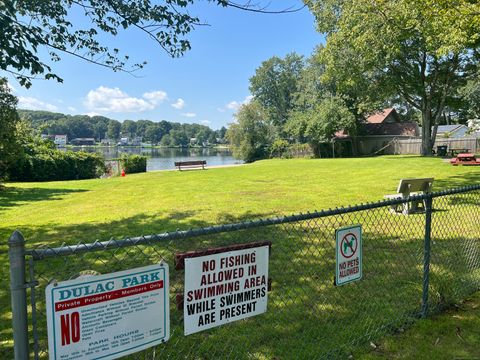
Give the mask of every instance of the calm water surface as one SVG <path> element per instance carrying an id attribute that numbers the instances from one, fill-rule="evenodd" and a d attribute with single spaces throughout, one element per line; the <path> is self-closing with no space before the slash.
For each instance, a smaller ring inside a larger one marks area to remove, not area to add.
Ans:
<path id="1" fill-rule="evenodd" d="M 234 158 L 229 149 L 195 148 L 187 148 L 183 149 L 177 148 L 139 148 L 117 147 L 100 148 L 96 147 L 75 147 L 71 150 L 78 151 L 97 152 L 105 156 L 106 159 L 119 158 L 122 153 L 133 154 L 138 154 L 147 156 L 147 171 L 174 169 L 174 161 L 202 160 L 207 160 L 207 166 L 212 166 L 238 164 L 243 163 L 242 161 Z"/>

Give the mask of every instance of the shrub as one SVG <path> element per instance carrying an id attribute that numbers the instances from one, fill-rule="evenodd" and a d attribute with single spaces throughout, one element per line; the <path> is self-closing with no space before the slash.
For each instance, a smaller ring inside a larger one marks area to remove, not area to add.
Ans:
<path id="1" fill-rule="evenodd" d="M 9 170 L 10 179 L 16 181 L 46 181 L 69 180 L 87 179 L 100 177 L 105 171 L 105 166 L 103 157 L 95 153 L 78 152 L 68 151 L 65 152 L 54 149 L 49 149 L 48 151 L 30 154 L 26 154 L 15 164 Z"/>
<path id="2" fill-rule="evenodd" d="M 310 144 L 293 144 L 288 147 L 288 148 L 285 154 L 284 153 L 284 157 L 291 158 L 312 158 L 314 155 L 313 150 Z"/>
<path id="3" fill-rule="evenodd" d="M 121 166 L 125 171 L 128 174 L 146 172 L 147 162 L 147 157 L 139 155 L 129 155 L 123 154 L 121 158 L 120 157 Z"/>
<path id="4" fill-rule="evenodd" d="M 270 148 L 270 153 L 271 157 L 275 158 L 281 158 L 285 157 L 286 154 L 289 147 L 289 145 L 288 141 L 280 139 L 276 139 L 272 144 Z"/>

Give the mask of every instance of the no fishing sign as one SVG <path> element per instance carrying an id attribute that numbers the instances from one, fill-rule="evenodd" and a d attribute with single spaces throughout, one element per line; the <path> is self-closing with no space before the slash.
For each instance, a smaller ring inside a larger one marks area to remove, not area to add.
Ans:
<path id="1" fill-rule="evenodd" d="M 362 261 L 362 232 L 361 225 L 356 225 L 339 229 L 336 230 L 336 285 L 341 285 L 362 279 L 362 270 L 363 266 Z"/>
<path id="2" fill-rule="evenodd" d="M 268 292 L 268 279 L 269 245 L 262 246 L 185 259 L 184 318 L 184 333 L 187 335 L 264 313 L 267 309 Z"/>

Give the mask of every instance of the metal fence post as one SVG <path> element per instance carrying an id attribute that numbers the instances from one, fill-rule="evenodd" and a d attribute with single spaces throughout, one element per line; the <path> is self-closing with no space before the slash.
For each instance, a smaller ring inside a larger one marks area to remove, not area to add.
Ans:
<path id="1" fill-rule="evenodd" d="M 423 282 L 422 301 L 421 316 L 426 317 L 428 313 L 428 306 L 429 284 L 430 266 L 431 244 L 431 234 L 432 212 L 432 208 L 433 198 L 431 194 L 427 194 L 427 198 L 425 200 L 425 212 L 426 216 L 425 221 L 424 253 L 423 272 Z"/>
<path id="2" fill-rule="evenodd" d="M 14 356 L 15 360 L 23 360 L 29 358 L 28 341 L 27 303 L 27 296 L 25 279 L 25 240 L 23 236 L 19 231 L 15 231 L 10 237 L 8 241 L 9 250 L 10 274 L 11 305 L 12 313 L 12 323 L 14 343 Z"/>

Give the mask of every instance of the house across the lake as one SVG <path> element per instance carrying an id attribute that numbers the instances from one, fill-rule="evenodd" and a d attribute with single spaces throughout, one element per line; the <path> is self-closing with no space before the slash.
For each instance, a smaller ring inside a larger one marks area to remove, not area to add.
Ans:
<path id="1" fill-rule="evenodd" d="M 70 143 L 73 145 L 80 146 L 91 146 L 95 145 L 95 139 L 93 138 L 74 138 L 76 139 L 72 139 Z"/>

